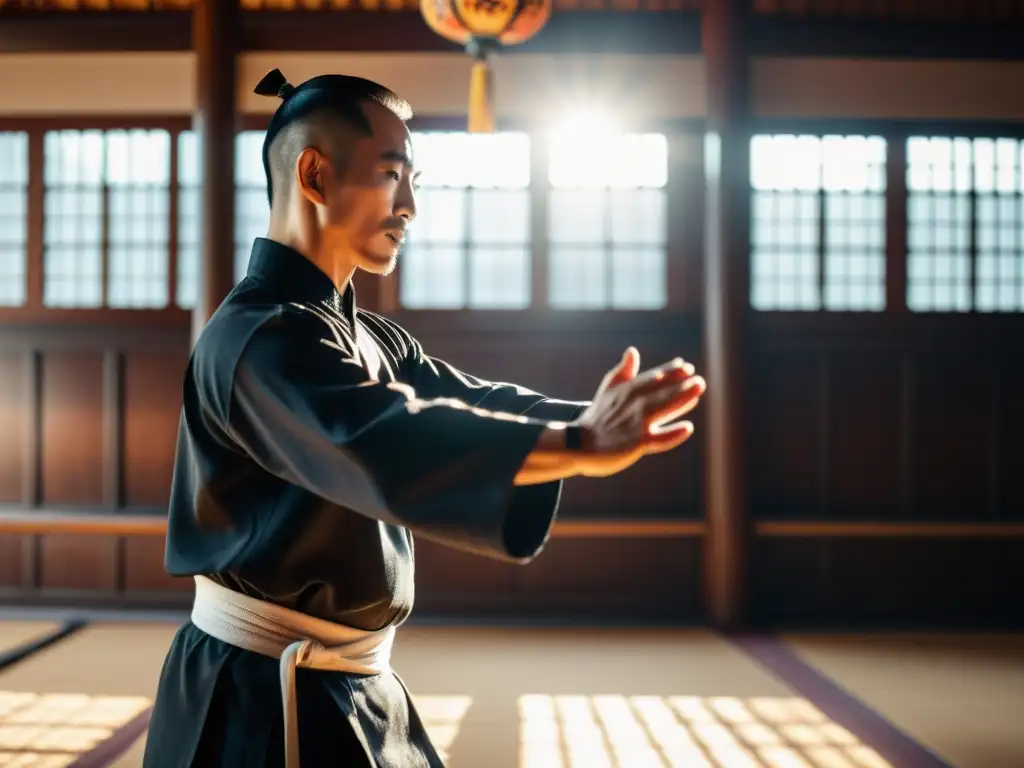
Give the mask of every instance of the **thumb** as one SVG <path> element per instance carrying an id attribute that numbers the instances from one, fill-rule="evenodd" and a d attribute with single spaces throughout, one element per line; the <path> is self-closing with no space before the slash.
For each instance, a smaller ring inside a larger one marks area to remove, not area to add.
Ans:
<path id="1" fill-rule="evenodd" d="M 640 361 L 640 356 L 638 350 L 634 347 L 630 346 L 625 352 L 620 362 L 611 372 L 608 384 L 613 386 L 633 380 L 637 375 L 639 371 Z"/>

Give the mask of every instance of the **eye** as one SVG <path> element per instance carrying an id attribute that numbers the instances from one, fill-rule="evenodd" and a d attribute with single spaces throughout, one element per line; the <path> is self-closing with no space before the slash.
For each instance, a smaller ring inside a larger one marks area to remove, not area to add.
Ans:
<path id="1" fill-rule="evenodd" d="M 387 176 L 397 182 L 401 180 L 401 176 L 399 172 L 393 170 L 389 170 L 385 172 Z"/>

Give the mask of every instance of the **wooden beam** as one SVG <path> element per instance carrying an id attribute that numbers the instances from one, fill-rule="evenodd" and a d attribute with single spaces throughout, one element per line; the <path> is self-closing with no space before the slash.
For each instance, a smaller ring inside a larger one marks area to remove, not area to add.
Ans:
<path id="1" fill-rule="evenodd" d="M 197 336 L 199 331 L 234 286 L 235 172 L 236 98 L 238 30 L 238 0 L 199 0 L 194 11 L 194 44 L 196 56 L 197 106 L 194 122 L 200 159 L 201 212 L 199 289 L 193 319 L 193 336 Z"/>
<path id="2" fill-rule="evenodd" d="M 19 534 L 43 535 L 64 534 L 118 536 L 165 536 L 167 527 L 167 517 L 159 512 L 124 514 L 96 512 L 46 510 L 38 508 L 0 511 L 0 535 Z M 595 538 L 689 538 L 704 535 L 705 523 L 699 520 L 646 520 L 642 521 L 586 520 L 557 521 L 552 532 L 552 538 L 590 539 Z"/>
<path id="3" fill-rule="evenodd" d="M 1020 24 L 955 24 L 930 22 L 758 17 L 749 21 L 750 51 L 757 56 L 810 56 L 852 58 L 928 58 L 1024 61 Z M 242 12 L 240 50 L 283 50 L 377 52 L 458 51 L 458 47 L 433 34 L 415 11 L 268 11 Z M 72 13 L 0 15 L 0 52 L 124 51 L 189 51 L 192 45 L 189 13 L 157 11 L 145 13 Z M 695 54 L 701 52 L 699 15 L 683 11 L 555 11 L 547 27 L 530 43 L 510 49 L 508 53 L 546 53 Z"/>
<path id="4" fill-rule="evenodd" d="M 702 42 L 705 51 L 708 101 L 708 138 L 704 164 L 707 172 L 704 295 L 704 370 L 710 390 L 703 406 L 707 448 L 707 534 L 705 541 L 706 598 L 710 624 L 725 631 L 742 625 L 745 599 L 746 498 L 743 433 L 744 326 L 749 290 L 749 65 L 745 36 L 748 0 L 707 0 L 703 19 Z"/>
<path id="5" fill-rule="evenodd" d="M 1019 61 L 1024 59 L 1024 47 L 1020 43 L 1022 29 L 1020 24 L 959 24 L 917 21 L 833 19 L 829 20 L 758 17 L 749 21 L 751 54 L 757 56 L 797 56 L 843 58 L 883 58 L 989 60 Z"/>
<path id="6" fill-rule="evenodd" d="M 703 536 L 707 527 L 703 520 L 663 520 L 631 521 L 599 520 L 592 521 L 582 520 L 566 520 L 556 522 L 552 534 L 553 538 L 584 538 L 588 539 L 599 538 L 633 539 L 638 538 L 689 538 Z"/>
<path id="7" fill-rule="evenodd" d="M 372 11 L 268 11 L 238 13 L 239 51 L 422 52 L 458 52 L 462 49 L 431 31 L 418 12 Z M 69 13 L 4 17 L 0 26 L 0 52 L 118 51 L 125 52 L 191 50 L 192 44 L 188 13 L 173 12 L 125 13 Z M 696 53 L 699 49 L 699 15 L 677 11 L 590 11 L 582 12 L 555 12 L 548 24 L 531 42 L 507 49 L 507 53 L 564 54 L 661 54 Z"/>
<path id="8" fill-rule="evenodd" d="M 290 11 L 249 13 L 242 16 L 242 49 L 249 51 L 280 51 L 284 50 L 374 52 L 459 52 L 461 48 L 436 34 L 427 26 L 418 12 L 300 12 Z M 697 14 L 674 11 L 644 12 L 589 11 L 585 12 L 554 12 L 546 27 L 527 43 L 509 48 L 503 55 L 521 53 L 601 54 L 606 53 L 657 54 L 696 52 L 699 47 L 699 18 Z"/>
<path id="9" fill-rule="evenodd" d="M 754 529 L 758 537 L 837 538 L 1024 538 L 1024 523 L 936 523 L 854 522 L 818 522 L 796 521 L 775 522 L 768 521 L 756 523 Z"/>
<path id="10" fill-rule="evenodd" d="M 1024 538 L 1024 523 L 928 523 L 769 521 L 756 523 L 753 527 L 757 537 L 784 538 L 794 537 L 809 538 Z M 58 534 L 136 536 L 162 536 L 166 534 L 167 518 L 161 514 L 121 514 L 57 511 L 34 509 L 25 511 L 0 511 L 0 534 L 49 535 Z M 556 523 L 551 536 L 556 539 L 605 538 L 687 538 L 707 535 L 704 521 L 694 520 L 603 521 L 567 520 Z"/>
<path id="11" fill-rule="evenodd" d="M 182 12 L 125 13 L 111 12 L 99 14 L 66 12 L 58 14 L 38 14 L 0 15 L 0 53 L 31 53 L 125 51 L 179 51 L 191 49 L 191 14 Z"/>
<path id="12" fill-rule="evenodd" d="M 55 511 L 32 509 L 24 511 L 0 511 L 0 533 L 7 534 L 51 535 L 61 534 L 119 536 L 130 536 L 145 535 L 162 536 L 166 534 L 167 520 L 163 514 L 122 514 Z"/>

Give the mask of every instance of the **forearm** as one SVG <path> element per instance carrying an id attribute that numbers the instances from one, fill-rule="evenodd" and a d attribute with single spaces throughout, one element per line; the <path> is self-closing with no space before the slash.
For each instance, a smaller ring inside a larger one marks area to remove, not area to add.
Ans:
<path id="1" fill-rule="evenodd" d="M 552 422 L 540 435 L 534 448 L 527 457 L 515 478 L 514 485 L 519 486 L 541 484 L 565 479 L 578 474 L 577 463 L 573 455 L 566 447 L 565 423 Z"/>

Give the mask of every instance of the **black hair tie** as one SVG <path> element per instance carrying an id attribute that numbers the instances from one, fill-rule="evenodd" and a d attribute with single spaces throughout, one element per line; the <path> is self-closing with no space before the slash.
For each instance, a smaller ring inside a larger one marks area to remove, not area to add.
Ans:
<path id="1" fill-rule="evenodd" d="M 291 85 L 280 70 L 275 68 L 264 76 L 257 85 L 253 91 L 258 95 L 286 99 L 295 91 L 295 86 Z"/>

